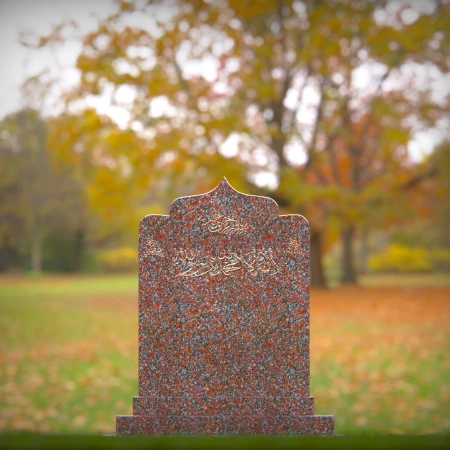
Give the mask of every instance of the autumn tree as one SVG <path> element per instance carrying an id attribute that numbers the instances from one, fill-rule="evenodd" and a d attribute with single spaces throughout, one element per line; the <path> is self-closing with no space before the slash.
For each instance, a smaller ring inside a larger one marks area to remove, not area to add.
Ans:
<path id="1" fill-rule="evenodd" d="M 303 213 L 310 209 L 312 285 L 325 285 L 321 256 L 325 232 L 331 223 L 340 227 L 343 246 L 344 281 L 356 282 L 352 247 L 356 229 L 374 191 L 380 188 L 386 199 L 396 182 L 385 184 L 385 180 L 395 178 L 413 131 L 419 126 L 434 127 L 446 105 L 433 101 L 429 91 L 413 83 L 414 70 L 426 64 L 438 72 L 448 72 L 449 3 L 430 1 L 425 11 L 419 11 L 397 2 L 352 0 L 343 1 L 249 0 L 175 1 L 119 1 L 116 13 L 101 21 L 96 31 L 83 36 L 83 47 L 76 63 L 81 75 L 80 85 L 67 97 L 68 105 L 108 94 L 113 104 L 121 104 L 129 114 L 128 126 L 149 142 L 142 154 L 110 148 L 113 161 L 147 169 L 133 173 L 145 178 L 156 168 L 174 175 L 189 170 L 202 189 L 215 183 L 219 174 L 228 176 L 239 187 L 245 183 L 251 192 L 262 193 L 259 181 L 263 175 L 271 174 L 275 181 L 270 193 L 285 211 Z M 24 40 L 27 45 L 51 45 L 62 40 L 62 25 L 52 34 L 36 41 Z M 233 138 L 237 148 L 229 145 Z"/>
<path id="2" fill-rule="evenodd" d="M 447 139 L 438 145 L 431 154 L 424 158 L 421 164 L 423 167 L 423 172 L 433 172 L 435 176 L 427 178 L 420 183 L 414 191 L 411 200 L 411 204 L 415 214 L 415 221 L 412 223 L 418 225 L 413 234 L 414 240 L 417 244 L 430 249 L 450 250 L 450 140 Z"/>
<path id="3" fill-rule="evenodd" d="M 131 129 L 120 129 L 109 117 L 99 114 L 93 107 L 79 111 L 63 113 L 48 119 L 48 142 L 53 164 L 60 170 L 70 167 L 74 178 L 82 188 L 82 193 L 86 206 L 79 221 L 78 235 L 80 236 L 80 244 L 88 245 L 93 248 L 101 248 L 107 246 L 112 242 L 118 242 L 130 236 L 137 238 L 136 222 L 147 212 L 143 208 L 162 200 L 156 197 L 152 200 L 150 186 L 158 177 L 158 155 L 152 151 L 152 144 L 149 140 L 141 138 Z M 153 176 L 149 178 L 150 171 Z"/>
<path id="4" fill-rule="evenodd" d="M 30 267 L 34 271 L 39 272 L 46 268 L 76 272 L 82 269 L 86 251 L 108 247 L 112 242 L 116 245 L 127 238 L 142 213 L 138 203 L 145 191 L 124 174 L 128 167 L 104 153 L 103 148 L 124 152 L 123 145 L 130 156 L 131 149 L 136 148 L 136 135 L 129 131 L 121 132 L 109 118 L 103 118 L 91 109 L 75 115 L 62 114 L 51 118 L 44 118 L 35 110 L 27 108 L 4 118 L 0 123 L 0 266 L 1 270 Z M 139 152 L 144 151 L 144 146 L 139 146 Z"/>
<path id="5" fill-rule="evenodd" d="M 53 166 L 47 145 L 48 141 L 48 128 L 46 120 L 35 110 L 27 108 L 4 118 L 0 123 L 0 224 L 0 246 L 2 255 L 1 264 L 3 269 L 24 267 L 23 258 L 29 254 L 30 260 L 28 265 L 34 272 L 41 272 L 43 265 L 44 243 L 58 228 L 63 229 L 66 236 L 76 233 L 77 225 L 83 205 L 79 186 L 71 177 L 67 170 L 57 172 Z M 76 238 L 71 246 L 69 239 L 65 242 L 72 247 L 70 252 L 74 265 L 73 269 L 78 270 L 80 265 L 79 244 Z"/>

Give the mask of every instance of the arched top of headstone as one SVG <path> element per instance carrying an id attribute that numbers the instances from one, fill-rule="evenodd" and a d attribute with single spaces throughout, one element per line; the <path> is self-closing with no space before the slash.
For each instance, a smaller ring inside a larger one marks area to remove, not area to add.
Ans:
<path id="1" fill-rule="evenodd" d="M 224 176 L 219 184 L 212 190 L 204 194 L 182 197 L 173 201 L 170 207 L 170 220 L 181 220 L 195 211 L 196 216 L 202 216 L 208 219 L 212 219 L 215 217 L 231 217 L 235 220 L 245 220 L 246 223 L 253 222 L 255 226 L 267 225 L 277 219 L 279 210 L 276 202 L 271 198 L 260 196 L 243 194 L 232 187 Z"/>

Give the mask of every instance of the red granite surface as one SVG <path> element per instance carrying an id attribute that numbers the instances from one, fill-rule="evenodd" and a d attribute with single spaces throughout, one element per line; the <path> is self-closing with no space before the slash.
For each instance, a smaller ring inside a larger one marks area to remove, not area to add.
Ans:
<path id="1" fill-rule="evenodd" d="M 134 398 L 133 416 L 117 416 L 117 435 L 162 434 L 333 434 L 334 420 L 333 416 L 314 416 L 314 400 L 310 397 L 309 362 L 309 225 L 301 215 L 278 216 L 278 205 L 269 198 L 245 195 L 235 191 L 225 179 L 212 191 L 202 195 L 179 198 L 172 203 L 169 216 L 149 215 L 142 220 L 139 231 L 139 396 Z"/>

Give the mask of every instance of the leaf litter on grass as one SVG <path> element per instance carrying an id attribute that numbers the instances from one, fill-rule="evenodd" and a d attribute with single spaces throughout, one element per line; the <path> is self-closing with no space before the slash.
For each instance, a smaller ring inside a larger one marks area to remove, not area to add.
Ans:
<path id="1" fill-rule="evenodd" d="M 311 290 L 311 394 L 316 397 L 317 414 L 335 414 L 337 433 L 430 433 L 449 432 L 450 365 L 449 330 L 450 309 L 449 305 L 450 287 L 428 288 L 402 288 L 350 287 L 345 286 L 330 290 Z M 64 296 L 57 307 L 52 305 L 52 322 L 45 321 L 45 314 L 24 317 L 24 306 L 11 304 L 2 312 L 3 338 L 0 347 L 0 400 L 3 413 L 0 419 L 0 431 L 23 430 L 45 432 L 114 432 L 116 414 L 130 414 L 132 397 L 137 394 L 137 304 L 133 287 L 121 294 L 105 291 L 87 296 L 88 288 L 83 286 L 85 294 L 83 302 L 76 296 Z M 46 297 L 44 288 L 40 290 L 39 309 L 44 312 L 48 302 L 54 303 L 55 299 Z M 83 330 L 76 329 L 85 322 Z"/>

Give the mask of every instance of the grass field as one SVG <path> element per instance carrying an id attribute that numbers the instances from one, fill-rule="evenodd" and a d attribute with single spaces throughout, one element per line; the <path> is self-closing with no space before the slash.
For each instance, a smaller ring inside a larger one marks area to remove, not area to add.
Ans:
<path id="1" fill-rule="evenodd" d="M 15 430 L 52 433 L 114 433 L 116 414 L 131 414 L 133 396 L 137 394 L 137 279 L 129 276 L 75 277 L 48 277 L 39 278 L 0 278 L 0 326 L 1 332 L 0 355 L 0 433 Z M 447 278 L 413 277 L 367 277 L 362 287 L 341 286 L 331 290 L 311 290 L 311 392 L 316 398 L 317 414 L 335 414 L 336 433 L 422 434 L 450 432 L 450 286 Z"/>

